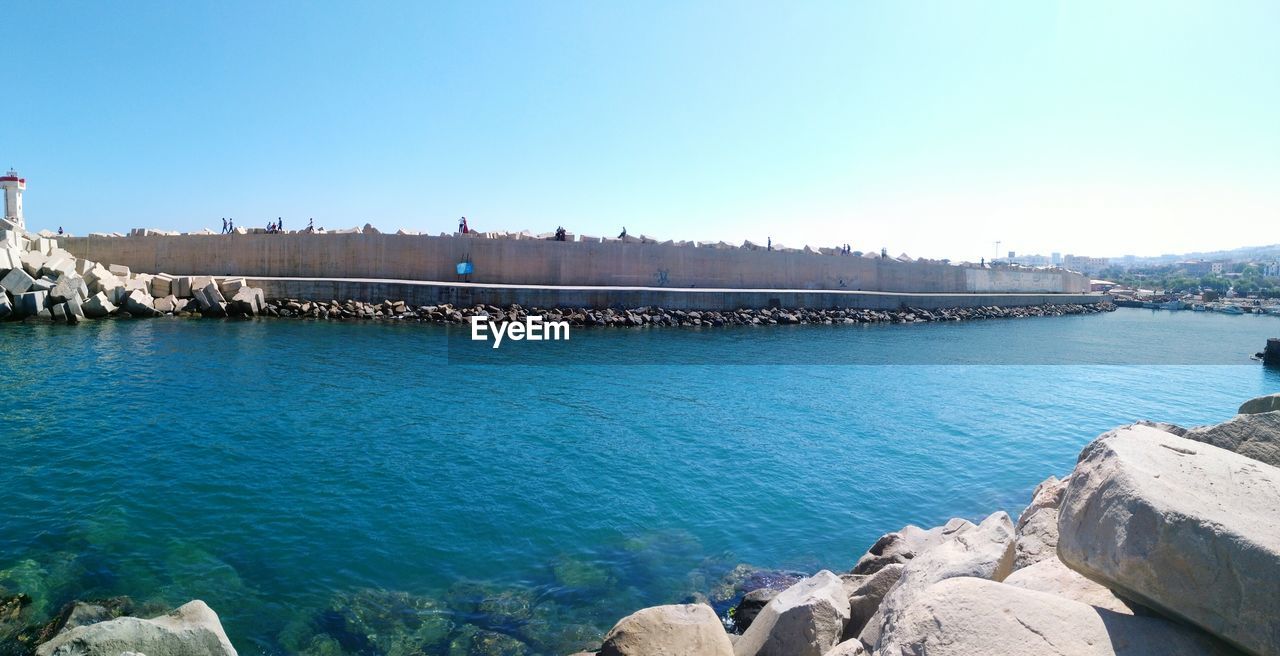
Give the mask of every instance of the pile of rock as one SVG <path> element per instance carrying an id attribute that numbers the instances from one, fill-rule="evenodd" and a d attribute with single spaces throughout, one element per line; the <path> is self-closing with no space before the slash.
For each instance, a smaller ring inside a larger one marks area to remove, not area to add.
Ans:
<path id="1" fill-rule="evenodd" d="M 781 591 L 765 591 L 766 602 L 740 635 L 726 633 L 714 612 L 706 605 L 662 606 L 641 610 L 621 620 L 605 637 L 599 654 L 614 656 L 669 654 L 730 656 L 979 655 L 1280 655 L 1280 444 L 1280 394 L 1244 403 L 1238 416 L 1222 424 L 1191 429 L 1145 422 L 1108 432 L 1087 445 L 1070 475 L 1042 482 L 1016 523 L 1000 511 L 975 524 L 959 518 L 927 531 L 911 525 L 880 538 L 846 575 L 824 570 Z"/>
<path id="2" fill-rule="evenodd" d="M 471 316 L 487 316 L 496 321 L 522 321 L 529 316 L 541 316 L 548 321 L 567 321 L 573 326 L 638 327 L 642 326 L 683 327 L 708 327 L 812 324 L 823 325 L 885 323 L 913 323 L 1088 314 L 1115 310 L 1110 303 L 1089 304 L 1065 304 L 1017 307 L 993 306 L 932 310 L 905 308 L 898 310 L 822 309 L 743 309 L 732 311 L 671 310 L 658 307 L 642 307 L 627 309 L 576 309 L 525 307 L 515 304 L 504 307 L 489 305 L 457 306 L 446 304 L 414 307 L 402 301 L 386 300 L 380 303 L 369 303 L 353 300 L 314 301 L 301 299 L 269 300 L 262 313 L 271 316 L 323 319 L 387 319 L 443 324 L 468 322 Z"/>
<path id="3" fill-rule="evenodd" d="M 31 235 L 16 227 L 0 228 L 0 318 L 19 319 L 33 317 L 68 323 L 111 316 L 148 317 L 179 314 L 211 316 L 255 316 L 263 312 L 267 302 L 261 289 L 249 287 L 243 278 L 217 279 L 205 276 L 174 276 L 162 273 L 155 275 L 131 272 L 128 267 L 76 258 L 58 246 L 56 239 Z"/>

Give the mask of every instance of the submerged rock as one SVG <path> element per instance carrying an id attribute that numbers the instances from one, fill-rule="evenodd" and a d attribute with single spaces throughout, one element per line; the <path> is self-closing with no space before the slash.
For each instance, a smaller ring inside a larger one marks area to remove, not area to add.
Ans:
<path id="1" fill-rule="evenodd" d="M 236 651 L 229 642 L 215 612 L 202 601 L 196 600 L 184 605 L 172 612 L 149 620 L 130 617 L 123 617 L 82 626 L 61 632 L 49 641 L 39 646 L 36 651 L 37 656 L 117 656 L 123 652 L 132 651 L 154 656 L 236 656 Z"/>
<path id="2" fill-rule="evenodd" d="M 450 610 L 434 598 L 413 595 L 406 592 L 367 588 L 347 594 L 338 595 L 318 623 L 319 633 L 332 639 L 345 651 L 362 653 L 409 654 L 440 649 L 446 645 L 455 626 Z"/>
<path id="3" fill-rule="evenodd" d="M 1187 440 L 1148 427 L 1134 426 L 1104 434 L 1083 450 L 1060 511 L 1058 555 L 1067 566 L 1137 602 L 1194 624 L 1255 654 L 1280 654 L 1280 480 L 1280 470 L 1218 447 Z"/>

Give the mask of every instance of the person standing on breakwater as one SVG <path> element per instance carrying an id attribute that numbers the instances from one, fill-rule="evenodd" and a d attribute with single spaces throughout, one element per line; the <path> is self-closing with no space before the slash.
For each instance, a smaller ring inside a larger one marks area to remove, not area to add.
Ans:
<path id="1" fill-rule="evenodd" d="M 771 252 L 772 250 L 772 242 L 771 237 L 770 235 L 767 239 L 767 251 Z"/>
<path id="2" fill-rule="evenodd" d="M 278 232 L 283 232 L 283 224 L 282 217 L 278 217 L 276 227 Z"/>
<path id="3" fill-rule="evenodd" d="M 464 216 L 460 218 L 459 229 L 460 234 L 468 234 L 469 230 L 466 217 Z"/>
<path id="4" fill-rule="evenodd" d="M 227 220 L 224 216 L 222 219 L 222 229 L 221 234 L 226 234 L 228 230 L 228 222 Z"/>

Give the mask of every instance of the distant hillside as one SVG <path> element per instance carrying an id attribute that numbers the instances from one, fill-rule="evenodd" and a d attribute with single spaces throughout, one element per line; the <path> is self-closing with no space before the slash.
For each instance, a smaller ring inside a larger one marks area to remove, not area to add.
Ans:
<path id="1" fill-rule="evenodd" d="M 1182 253 L 1184 254 L 1164 254 L 1152 257 L 1137 257 L 1135 262 L 1156 264 L 1190 260 L 1203 260 L 1212 261 L 1219 260 L 1242 261 L 1280 259 L 1280 243 L 1262 246 L 1249 246 L 1228 250 Z M 1124 258 L 1111 258 L 1117 260 Z"/>

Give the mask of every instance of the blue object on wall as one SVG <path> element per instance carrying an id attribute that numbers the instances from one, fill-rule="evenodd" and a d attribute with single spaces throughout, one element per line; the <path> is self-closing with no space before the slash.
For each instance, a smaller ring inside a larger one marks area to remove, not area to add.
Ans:
<path id="1" fill-rule="evenodd" d="M 473 271 L 473 266 L 471 262 L 461 262 L 456 265 L 456 270 L 458 275 L 470 275 Z"/>

